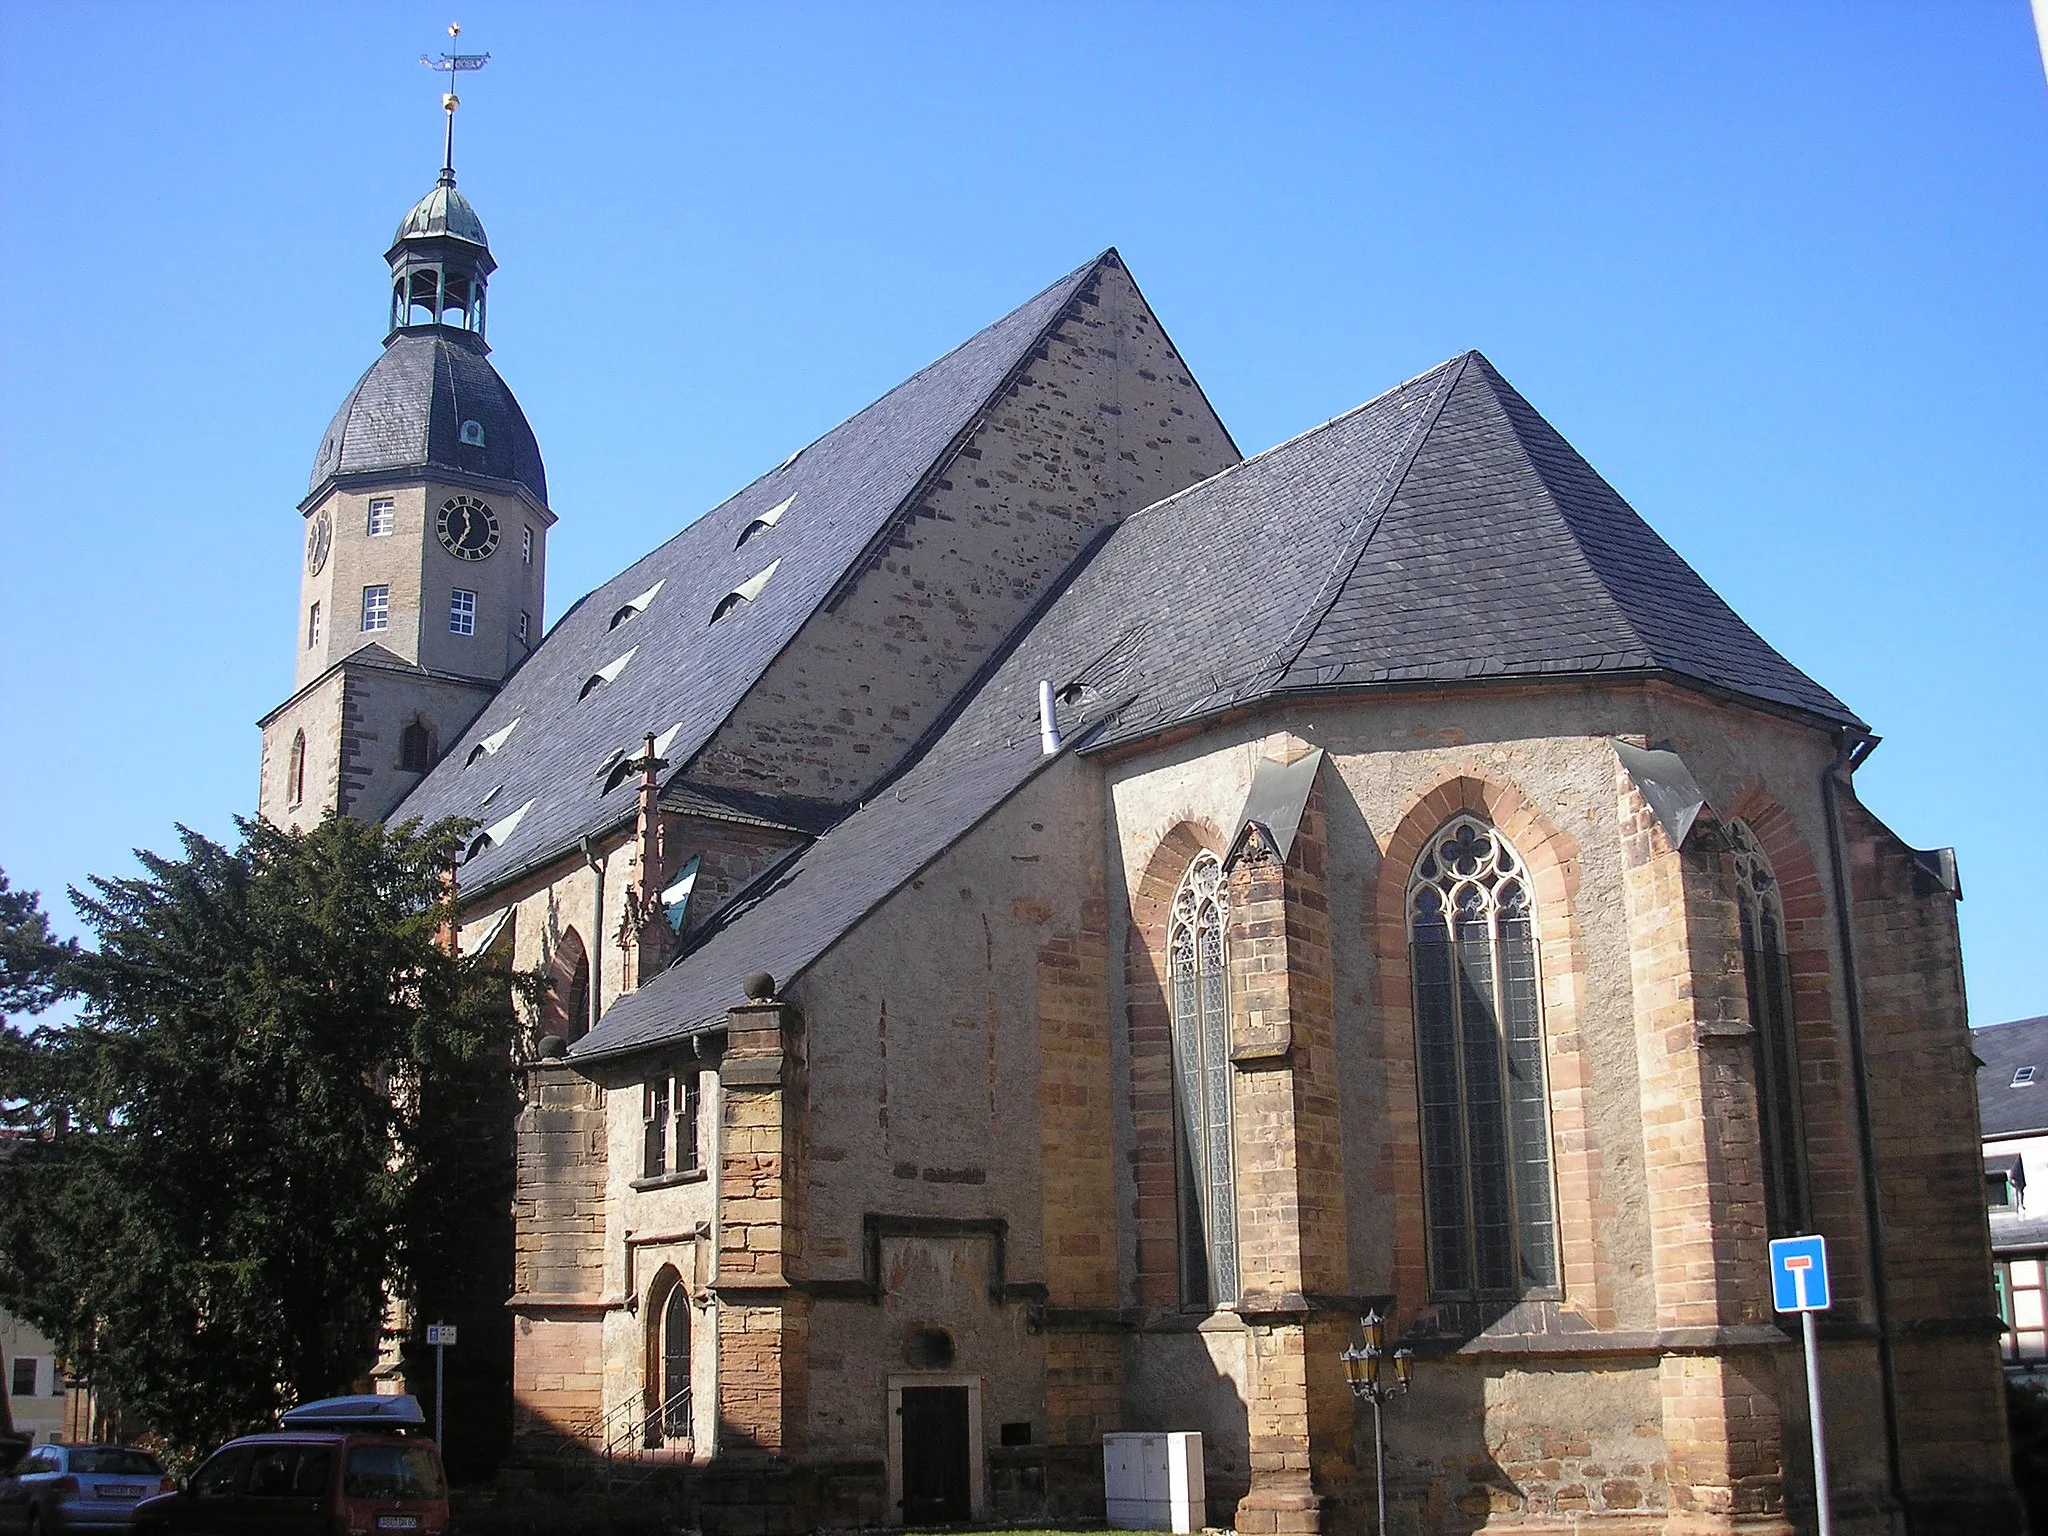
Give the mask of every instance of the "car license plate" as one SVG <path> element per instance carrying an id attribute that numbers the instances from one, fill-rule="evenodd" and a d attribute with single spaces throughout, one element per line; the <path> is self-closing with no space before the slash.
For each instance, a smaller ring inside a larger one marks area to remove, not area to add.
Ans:
<path id="1" fill-rule="evenodd" d="M 121 1500 L 141 1499 L 144 1491 L 142 1487 L 134 1485 L 103 1485 L 98 1489 L 102 1498 Z"/>
<path id="2" fill-rule="evenodd" d="M 387 1514 L 376 1517 L 375 1525 L 377 1530 L 415 1530 L 419 1524 L 416 1516 L 399 1514 Z"/>

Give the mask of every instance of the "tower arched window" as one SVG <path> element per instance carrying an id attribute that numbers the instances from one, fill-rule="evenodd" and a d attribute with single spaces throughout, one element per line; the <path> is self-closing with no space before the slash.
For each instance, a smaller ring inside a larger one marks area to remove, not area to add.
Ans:
<path id="1" fill-rule="evenodd" d="M 1428 1261 L 1433 1300 L 1504 1301 L 1556 1290 L 1559 1275 L 1537 948 L 1529 876 L 1518 854 L 1499 831 L 1475 816 L 1460 815 L 1437 831 L 1414 866 L 1407 895 L 1415 1015 Z"/>
<path id="2" fill-rule="evenodd" d="M 1190 1306 L 1236 1302 L 1238 1288 L 1226 950 L 1228 904 L 1220 861 L 1206 850 L 1195 857 L 1179 885 L 1172 904 L 1169 931 L 1170 996 L 1178 1145 L 1182 1296 Z"/>
<path id="3" fill-rule="evenodd" d="M 304 731 L 295 732 L 290 748 L 286 775 L 288 804 L 295 807 L 303 802 L 304 793 L 306 745 Z"/>
<path id="4" fill-rule="evenodd" d="M 431 769 L 433 761 L 433 745 L 431 728 L 423 721 L 416 719 L 405 727 L 400 734 L 400 767 L 404 772 L 425 773 Z"/>
<path id="5" fill-rule="evenodd" d="M 1759 1129 L 1765 1179 L 1766 1219 L 1772 1236 L 1794 1235 L 1809 1230 L 1797 1048 L 1781 891 L 1771 863 L 1753 831 L 1742 821 L 1728 823 L 1741 929 L 1742 954 L 1756 1056 Z"/>

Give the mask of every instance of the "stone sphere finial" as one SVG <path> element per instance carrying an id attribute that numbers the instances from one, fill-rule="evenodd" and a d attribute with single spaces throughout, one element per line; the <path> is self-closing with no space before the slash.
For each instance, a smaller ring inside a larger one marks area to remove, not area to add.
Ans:
<path id="1" fill-rule="evenodd" d="M 565 1059 L 568 1048 L 567 1043 L 560 1035 L 546 1034 L 541 1036 L 537 1042 L 537 1052 L 540 1058 L 547 1060 Z"/>
<path id="2" fill-rule="evenodd" d="M 763 1002 L 774 1000 L 776 984 L 772 975 L 764 970 L 748 974 L 743 983 L 745 993 L 750 1001 Z"/>

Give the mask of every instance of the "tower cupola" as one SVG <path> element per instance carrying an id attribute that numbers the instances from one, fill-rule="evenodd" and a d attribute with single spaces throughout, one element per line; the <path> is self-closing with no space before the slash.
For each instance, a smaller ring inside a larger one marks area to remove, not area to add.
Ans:
<path id="1" fill-rule="evenodd" d="M 409 211 L 385 256 L 393 272 L 388 342 L 404 332 L 433 327 L 463 331 L 482 345 L 486 328 L 486 288 L 495 265 L 480 218 L 456 187 L 452 168 L 444 166 L 436 186 Z"/>
<path id="2" fill-rule="evenodd" d="M 480 218 L 456 187 L 452 148 L 454 120 L 459 100 L 453 89 L 455 72 L 480 68 L 490 56 L 452 54 L 421 62 L 449 71 L 449 88 L 444 94 L 444 161 L 436 184 L 404 218 L 385 257 L 393 273 L 388 343 L 404 332 L 430 327 L 465 332 L 483 349 L 486 324 L 485 298 L 488 278 L 496 268 Z M 460 31 L 451 25 L 451 37 Z"/>

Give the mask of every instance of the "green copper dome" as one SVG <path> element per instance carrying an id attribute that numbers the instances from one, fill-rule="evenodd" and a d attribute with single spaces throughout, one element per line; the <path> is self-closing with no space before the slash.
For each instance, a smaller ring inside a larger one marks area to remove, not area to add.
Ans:
<path id="1" fill-rule="evenodd" d="M 444 172 L 441 180 L 411 210 L 398 228 L 393 245 L 415 238 L 447 237 L 460 240 L 488 249 L 488 241 L 480 219 L 472 206 L 455 188 L 452 174 Z"/>

